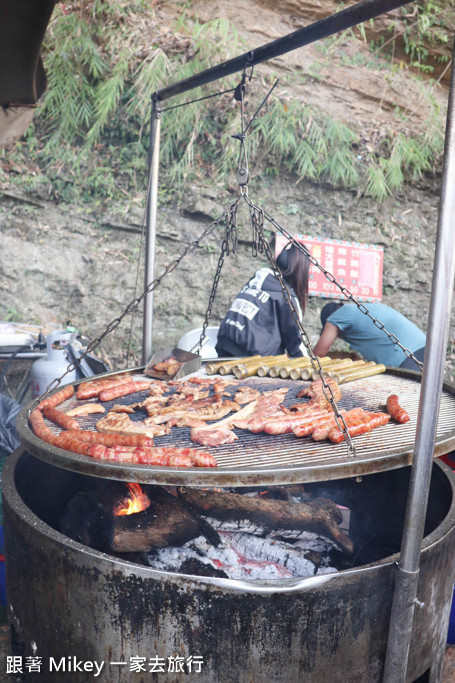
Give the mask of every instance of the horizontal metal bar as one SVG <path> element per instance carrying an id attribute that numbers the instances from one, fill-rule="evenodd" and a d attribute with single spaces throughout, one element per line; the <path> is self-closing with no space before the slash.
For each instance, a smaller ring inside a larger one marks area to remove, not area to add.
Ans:
<path id="1" fill-rule="evenodd" d="M 414 0 L 363 0 L 354 5 L 298 30 L 248 52 L 157 91 L 154 95 L 161 101 L 240 71 L 247 67 L 256 65 L 292 51 L 296 49 L 344 30 L 410 3 Z"/>

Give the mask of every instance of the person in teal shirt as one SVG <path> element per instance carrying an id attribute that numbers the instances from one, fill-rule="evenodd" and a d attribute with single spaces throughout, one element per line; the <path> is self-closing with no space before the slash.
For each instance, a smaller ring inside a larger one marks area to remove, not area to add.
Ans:
<path id="1" fill-rule="evenodd" d="M 348 343 L 351 348 L 362 356 L 365 360 L 383 364 L 390 367 L 399 367 L 420 370 L 419 366 L 412 359 L 408 357 L 400 347 L 391 340 L 384 330 L 380 329 L 373 321 L 354 304 L 344 304 L 340 302 L 332 302 L 325 305 L 321 312 L 322 333 L 313 350 L 315 354 L 320 357 L 325 356 L 336 339 L 341 338 Z M 397 338 L 402 346 L 411 351 L 418 360 L 423 362 L 426 340 L 426 336 L 417 326 L 396 310 L 380 302 L 365 305 L 371 316 L 381 322 L 386 330 Z"/>

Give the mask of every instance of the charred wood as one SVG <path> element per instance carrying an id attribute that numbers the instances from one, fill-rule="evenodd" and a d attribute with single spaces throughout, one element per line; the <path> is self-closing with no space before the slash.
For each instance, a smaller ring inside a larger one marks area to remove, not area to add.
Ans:
<path id="1" fill-rule="evenodd" d="M 61 521 L 61 531 L 73 539 L 97 550 L 127 553 L 147 551 L 157 547 L 179 546 L 201 534 L 198 520 L 178 498 L 159 487 L 145 487 L 150 500 L 150 507 L 135 514 L 117 516 L 113 514 L 119 505 L 127 496 L 125 492 L 121 493 L 115 488 L 104 491 L 99 490 L 79 492 L 68 503 Z"/>
<path id="2" fill-rule="evenodd" d="M 149 550 L 153 548 L 172 546 L 179 546 L 201 534 L 197 518 L 175 497 L 162 489 L 157 489 L 157 494 L 152 497 L 150 507 L 140 513 L 115 517 L 113 523 L 112 538 L 110 544 L 111 550 L 126 552 Z"/>
<path id="3" fill-rule="evenodd" d="M 300 503 L 246 496 L 234 493 L 184 488 L 180 488 L 179 493 L 180 498 L 192 511 L 223 521 L 240 521 L 248 518 L 251 522 L 261 526 L 265 533 L 274 533 L 279 535 L 280 530 L 298 529 L 324 535 L 331 539 L 346 553 L 351 555 L 354 549 L 352 541 L 339 526 L 342 519 L 342 513 L 332 500 L 324 498 L 317 498 L 309 502 Z"/>

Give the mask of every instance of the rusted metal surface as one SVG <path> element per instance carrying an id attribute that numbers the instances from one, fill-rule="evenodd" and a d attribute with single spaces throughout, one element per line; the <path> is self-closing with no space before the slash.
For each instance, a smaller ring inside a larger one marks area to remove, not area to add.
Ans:
<path id="1" fill-rule="evenodd" d="M 99 682 L 188 681 L 188 673 L 165 672 L 153 676 L 148 669 L 151 658 L 160 657 L 168 667 L 170 657 L 202 657 L 198 682 L 251 683 L 264 681 L 303 680 L 313 683 L 326 682 L 329 671 L 331 683 L 376 682 L 382 678 L 393 585 L 393 571 L 399 549 L 410 467 L 365 477 L 360 483 L 350 480 L 308 485 L 351 508 L 351 534 L 357 548 L 357 566 L 337 573 L 310 578 L 252 582 L 198 577 L 161 572 L 89 549 L 56 531 L 64 503 L 86 477 L 59 469 L 18 451 L 10 458 L 3 472 L 3 494 L 7 587 L 14 654 L 42 656 L 46 667 L 51 657 L 58 663 L 70 655 L 78 660 L 104 663 Z M 455 522 L 453 473 L 435 464 L 421 568 L 418 598 L 424 605 L 416 614 L 409 667 L 409 682 L 443 661 L 455 567 Z M 145 657 L 146 672 L 133 674 L 129 670 L 131 657 Z M 88 674 L 76 672 L 60 680 L 85 683 Z M 384 548 L 393 552 L 384 557 Z"/>
<path id="2" fill-rule="evenodd" d="M 17 427 L 21 443 L 35 456 L 63 468 L 99 477 L 129 481 L 175 485 L 245 486 L 283 484 L 330 480 L 368 474 L 409 465 L 412 460 L 420 392 L 420 375 L 411 371 L 389 370 L 387 374 L 343 384 L 343 396 L 339 404 L 341 409 L 361 406 L 368 410 L 384 410 L 386 399 L 392 393 L 398 394 L 401 403 L 411 415 L 411 421 L 403 425 L 390 423 L 365 435 L 355 438 L 356 458 L 349 457 L 345 443 L 314 442 L 310 437 L 299 439 L 292 434 L 277 436 L 250 433 L 244 430 L 235 430 L 240 438 L 234 443 L 214 448 L 203 447 L 217 458 L 218 468 L 177 468 L 129 465 L 98 461 L 50 446 L 34 435 L 28 425 L 29 409 L 22 410 L 18 418 Z M 455 448 L 455 389 L 450 385 L 445 385 L 441 400 L 438 428 L 434 456 L 442 455 Z M 250 378 L 236 384 L 246 384 L 265 390 L 286 386 L 290 388 L 284 403 L 291 405 L 300 389 L 308 385 L 300 381 L 262 378 Z M 189 429 L 173 429 L 171 435 L 155 438 L 155 445 L 194 446 L 189 437 Z M 94 429 L 98 416 L 88 416 L 83 424 L 85 429 Z M 138 394 L 123 399 L 123 403 L 138 401 Z M 72 406 L 76 399 L 70 399 L 61 409 Z"/>

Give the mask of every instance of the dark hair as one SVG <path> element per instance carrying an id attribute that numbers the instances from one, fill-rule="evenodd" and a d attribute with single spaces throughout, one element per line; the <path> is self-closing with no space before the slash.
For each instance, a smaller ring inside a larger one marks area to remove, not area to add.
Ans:
<path id="1" fill-rule="evenodd" d="M 291 243 L 290 246 L 286 246 L 280 253 L 276 260 L 277 264 L 281 271 L 284 278 L 294 291 L 299 301 L 302 311 L 304 315 L 308 297 L 308 289 L 309 269 L 310 263 L 306 255 L 297 247 Z"/>
<path id="2" fill-rule="evenodd" d="M 320 317 L 323 328 L 329 316 L 333 313 L 339 308 L 345 304 L 342 302 L 331 302 L 325 305 L 324 305 L 321 311 Z"/>

